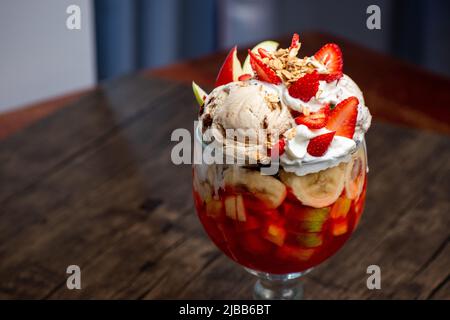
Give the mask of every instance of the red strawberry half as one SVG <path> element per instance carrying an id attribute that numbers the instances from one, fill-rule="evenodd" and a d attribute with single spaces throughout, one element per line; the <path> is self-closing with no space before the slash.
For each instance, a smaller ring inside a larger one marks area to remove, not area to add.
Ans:
<path id="1" fill-rule="evenodd" d="M 322 47 L 319 51 L 315 53 L 314 58 L 326 66 L 328 73 L 320 75 L 320 80 L 324 80 L 330 82 L 338 79 L 342 77 L 343 73 L 343 59 L 341 50 L 338 45 L 331 43 Z"/>
<path id="2" fill-rule="evenodd" d="M 268 66 L 257 56 L 250 50 L 248 50 L 248 52 L 250 56 L 250 63 L 252 68 L 256 74 L 259 80 L 275 84 L 279 84 L 281 83 L 281 79 L 277 76 L 274 70 L 273 70 Z"/>
<path id="3" fill-rule="evenodd" d="M 295 120 L 296 124 L 300 125 L 302 124 L 306 126 L 311 129 L 319 129 L 325 127 L 327 123 L 328 119 L 328 115 L 330 111 L 329 106 L 328 104 L 322 108 L 318 111 L 310 114 L 311 115 L 305 116 L 306 115 L 301 115 L 295 118 Z"/>
<path id="4" fill-rule="evenodd" d="M 289 93 L 292 97 L 300 99 L 305 102 L 308 102 L 312 97 L 316 95 L 319 87 L 319 77 L 316 70 L 311 73 L 305 75 L 292 84 L 289 88 Z"/>
<path id="5" fill-rule="evenodd" d="M 335 134 L 335 131 L 323 134 L 311 139 L 308 144 L 307 148 L 307 152 L 311 155 L 317 157 L 319 157 L 323 155 L 327 150 Z"/>
<path id="6" fill-rule="evenodd" d="M 359 103 L 358 99 L 356 97 L 352 96 L 340 102 L 330 113 L 327 125 L 326 124 L 327 129 L 331 130 L 336 131 L 336 135 L 346 137 L 352 139 L 354 134 L 358 111 L 357 107 Z"/>

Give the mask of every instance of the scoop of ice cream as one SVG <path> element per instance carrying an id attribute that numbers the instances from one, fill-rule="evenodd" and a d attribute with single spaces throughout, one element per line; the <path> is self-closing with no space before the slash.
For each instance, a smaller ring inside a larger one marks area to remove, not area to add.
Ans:
<path id="1" fill-rule="evenodd" d="M 264 163 L 269 160 L 265 150 L 287 130 L 296 125 L 288 108 L 280 102 L 278 91 L 257 81 L 243 83 L 237 82 L 216 88 L 209 96 L 205 103 L 204 113 L 201 117 L 204 130 L 210 128 L 214 139 L 219 143 L 223 144 L 226 154 L 235 158 L 244 158 Z"/>

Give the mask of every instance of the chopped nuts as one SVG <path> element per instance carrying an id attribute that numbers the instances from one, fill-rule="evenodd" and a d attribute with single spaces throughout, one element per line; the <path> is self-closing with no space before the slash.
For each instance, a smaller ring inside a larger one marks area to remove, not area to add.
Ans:
<path id="1" fill-rule="evenodd" d="M 296 127 L 294 127 L 290 129 L 284 133 L 284 136 L 289 140 L 294 138 L 296 134 Z"/>
<path id="2" fill-rule="evenodd" d="M 287 79 L 289 80 L 292 79 L 293 76 L 292 75 L 290 72 L 284 69 L 282 71 L 281 69 L 281 74 Z"/>
<path id="3" fill-rule="evenodd" d="M 275 59 L 273 60 L 272 61 L 273 67 L 278 70 L 283 69 L 284 65 L 283 64 L 280 60 L 276 59 Z"/>
<path id="4" fill-rule="evenodd" d="M 316 68 L 310 61 L 307 57 L 301 59 L 294 55 L 290 55 L 288 49 L 279 49 L 274 52 L 268 52 L 269 56 L 262 59 L 263 62 L 267 64 L 270 68 L 274 70 L 278 77 L 288 86 L 295 82 L 306 74 L 312 72 Z"/>

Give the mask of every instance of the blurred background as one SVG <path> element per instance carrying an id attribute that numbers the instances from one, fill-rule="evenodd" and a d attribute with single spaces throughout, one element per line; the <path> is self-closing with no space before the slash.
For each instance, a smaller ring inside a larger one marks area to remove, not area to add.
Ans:
<path id="1" fill-rule="evenodd" d="M 93 0 L 1 0 L 0 8 L 0 113 L 17 109 L 29 104 L 93 86 L 100 81 L 142 69 L 159 67 L 179 61 L 205 55 L 237 44 L 242 46 L 293 32 L 322 31 L 343 37 L 380 52 L 398 57 L 442 75 L 450 76 L 450 41 L 450 21 L 448 17 L 450 2 L 443 0 L 344 0 L 338 1 L 324 0 Z M 363 27 L 367 18 L 366 9 L 371 4 L 377 4 L 381 10 L 381 30 L 369 30 Z M 65 23 L 68 16 L 65 9 L 72 4 L 78 5 L 81 10 L 81 30 L 68 30 Z"/>

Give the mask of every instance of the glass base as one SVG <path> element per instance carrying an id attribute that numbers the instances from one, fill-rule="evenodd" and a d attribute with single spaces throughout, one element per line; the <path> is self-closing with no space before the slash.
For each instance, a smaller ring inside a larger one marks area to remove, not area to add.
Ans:
<path id="1" fill-rule="evenodd" d="M 253 298 L 256 300 L 301 300 L 303 297 L 303 285 L 299 280 L 300 277 L 310 272 L 310 269 L 303 272 L 280 275 L 273 274 L 256 271 L 251 269 L 244 268 L 250 273 L 258 277 L 258 279 L 254 287 L 253 294 Z"/>

